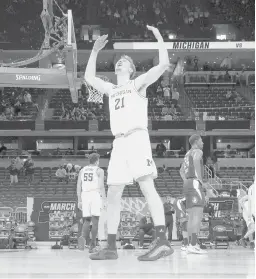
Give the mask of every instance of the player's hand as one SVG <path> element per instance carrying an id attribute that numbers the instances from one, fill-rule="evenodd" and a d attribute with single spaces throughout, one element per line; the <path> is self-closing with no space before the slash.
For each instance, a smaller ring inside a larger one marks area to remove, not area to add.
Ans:
<path id="1" fill-rule="evenodd" d="M 82 202 L 78 202 L 78 207 L 81 211 L 82 209 Z"/>
<path id="2" fill-rule="evenodd" d="M 102 35 L 104 36 L 100 36 L 95 42 L 93 47 L 93 51 L 98 52 L 103 49 L 108 42 L 107 37 L 108 39 L 108 35 Z"/>
<path id="3" fill-rule="evenodd" d="M 147 29 L 153 32 L 153 33 L 155 37 L 158 41 L 163 41 L 163 38 L 160 32 L 156 27 L 147 25 Z"/>

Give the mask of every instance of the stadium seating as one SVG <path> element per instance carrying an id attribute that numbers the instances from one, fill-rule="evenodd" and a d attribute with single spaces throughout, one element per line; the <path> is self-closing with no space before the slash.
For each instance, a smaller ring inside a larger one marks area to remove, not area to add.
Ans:
<path id="1" fill-rule="evenodd" d="M 80 107 L 73 104 L 70 93 L 68 90 L 58 90 L 55 95 L 53 95 L 50 102 L 49 107 L 50 108 L 54 109 L 53 117 L 51 118 L 56 119 L 60 119 L 60 118 L 63 114 L 63 110 L 68 111 L 69 117 L 70 120 L 72 117 L 72 112 L 75 107 Z M 99 118 L 99 117 L 104 118 L 105 114 L 104 110 L 99 108 L 99 105 L 91 103 L 88 104 L 86 98 L 88 96 L 83 96 L 79 101 L 80 106 L 82 106 L 86 111 L 86 112 L 81 120 L 90 120 L 96 118 L 94 117 Z M 76 116 L 74 114 L 74 118 L 77 120 Z"/>
<path id="2" fill-rule="evenodd" d="M 221 167 L 218 172 L 218 176 L 222 179 L 223 183 L 226 183 L 230 181 L 241 181 L 244 185 L 248 187 L 249 186 L 252 184 L 254 173 L 255 175 L 255 168 L 251 167 Z"/>
<path id="3" fill-rule="evenodd" d="M 20 112 L 20 115 L 17 115 L 17 113 L 14 113 L 11 119 L 7 116 L 7 120 L 28 120 L 33 119 L 37 116 L 38 110 L 37 106 L 35 105 L 39 96 L 39 95 L 44 94 L 44 90 L 42 89 L 34 89 L 28 88 L 24 89 L 20 88 L 11 88 L 5 87 L 4 90 L 3 94 L 0 95 L 0 111 L 5 112 L 5 106 L 9 106 L 13 107 L 15 112 L 15 103 L 19 100 L 17 99 L 20 98 L 20 106 L 16 108 L 18 108 Z M 31 96 L 31 102 L 24 102 L 24 92 L 28 92 Z M 2 105 L 5 103 L 6 105 Z"/>
<path id="4" fill-rule="evenodd" d="M 195 87 L 187 88 L 186 91 L 187 94 L 196 109 L 200 109 L 201 112 L 207 112 L 209 116 L 221 116 L 231 118 L 236 118 L 249 119 L 251 114 L 254 110 L 253 106 L 249 108 L 250 104 L 247 100 L 243 99 L 237 102 L 235 98 L 227 99 L 226 95 L 230 90 L 232 93 L 236 90 L 230 88 L 220 87 L 203 88 Z"/>
<path id="5" fill-rule="evenodd" d="M 19 182 L 17 185 L 9 186 L 9 176 L 8 171 L 4 168 L 0 168 L 0 192 L 1 198 L 0 203 L 0 207 L 21 207 L 26 205 L 26 198 L 31 196 L 34 197 L 76 197 L 76 181 L 62 182 L 59 181 L 55 174 L 57 167 L 53 168 L 46 167 L 42 168 L 35 168 L 34 181 L 31 185 L 28 185 L 23 175 L 19 175 Z M 182 180 L 180 177 L 178 167 L 174 168 L 169 167 L 164 170 L 161 166 L 158 170 L 159 175 L 155 182 L 156 189 L 160 196 L 166 196 L 170 195 L 176 197 L 182 195 Z M 218 173 L 224 184 L 237 181 L 241 181 L 247 187 L 251 185 L 255 169 L 251 167 L 242 168 L 244 167 L 221 167 Z M 135 184 L 126 186 L 122 197 L 141 197 L 143 196 L 138 184 L 134 183 Z M 103 168 L 106 174 L 108 169 Z M 107 186 L 105 183 L 105 187 L 107 191 Z"/>

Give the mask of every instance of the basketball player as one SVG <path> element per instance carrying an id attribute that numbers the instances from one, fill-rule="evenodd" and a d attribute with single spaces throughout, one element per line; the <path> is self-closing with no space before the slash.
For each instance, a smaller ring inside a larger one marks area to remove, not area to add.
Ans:
<path id="1" fill-rule="evenodd" d="M 176 199 L 175 203 L 176 215 L 176 216 L 179 221 L 181 228 L 182 235 L 183 239 L 183 243 L 181 247 L 182 252 L 183 251 L 187 251 L 188 244 L 189 244 L 187 227 L 188 221 L 188 215 L 186 211 L 186 201 L 185 197 L 184 197 L 180 199 Z M 184 169 L 183 164 L 181 164 L 180 173 L 180 175 L 183 181 L 184 184 L 186 180 L 186 178 L 185 173 L 183 167 Z"/>
<path id="2" fill-rule="evenodd" d="M 179 199 L 175 199 L 174 203 L 174 207 L 176 212 L 176 217 L 180 225 L 181 230 L 183 239 L 183 243 L 181 247 L 182 252 L 183 251 L 187 251 L 188 241 L 187 222 L 188 224 L 188 215 L 186 212 L 186 200 L 185 198 L 181 198 Z"/>
<path id="3" fill-rule="evenodd" d="M 246 237 L 247 237 L 255 232 L 255 177 L 254 179 L 254 183 L 249 187 L 248 192 L 248 227 L 248 231 L 246 235 Z"/>
<path id="4" fill-rule="evenodd" d="M 149 206 L 156 230 L 156 239 L 153 243 L 148 252 L 138 257 L 139 261 L 153 261 L 172 254 L 173 250 L 165 235 L 165 221 L 163 205 L 161 200 L 155 188 L 153 179 L 157 177 L 157 172 L 155 164 L 152 158 L 152 154 L 150 140 L 147 128 L 148 124 L 148 101 L 146 97 L 146 91 L 147 87 L 159 79 L 169 66 L 169 59 L 167 50 L 162 37 L 158 29 L 147 25 L 148 30 L 152 31 L 158 42 L 157 46 L 159 49 L 159 64 L 140 76 L 133 80 L 136 70 L 132 59 L 128 56 L 124 55 L 115 65 L 115 72 L 117 76 L 117 85 L 105 82 L 96 77 L 96 60 L 98 53 L 107 43 L 107 35 L 99 37 L 95 43 L 85 71 L 85 78 L 86 82 L 99 91 L 108 95 L 109 99 L 110 120 L 111 130 L 115 138 L 108 169 L 108 189 L 107 200 L 108 204 L 107 213 L 108 239 L 108 247 L 89 256 L 93 260 L 113 260 L 118 258 L 116 243 L 116 236 L 120 220 L 121 200 L 122 195 L 125 185 L 132 184 L 134 180 L 138 182 Z"/>
<path id="5" fill-rule="evenodd" d="M 195 134 L 188 139 L 191 145 L 191 149 L 186 153 L 182 166 L 181 171 L 181 175 L 184 181 L 183 192 L 186 199 L 186 208 L 188 215 L 188 221 L 187 228 L 189 241 L 189 245 L 187 249 L 187 253 L 201 254 L 205 253 L 205 250 L 200 249 L 197 244 L 197 235 L 200 230 L 201 221 L 203 216 L 203 209 L 205 202 L 205 195 L 203 191 L 203 152 L 202 153 L 203 146 L 203 142 L 200 136 Z"/>
<path id="6" fill-rule="evenodd" d="M 83 218 L 83 223 L 82 234 L 78 241 L 78 246 L 80 250 L 84 250 L 85 245 L 85 241 L 89 238 L 90 232 L 92 237 L 91 242 L 89 249 L 89 253 L 94 252 L 96 247 L 96 238 L 98 231 L 98 226 L 102 205 L 102 200 L 105 201 L 106 197 L 104 185 L 104 171 L 98 167 L 99 163 L 99 154 L 95 153 L 89 155 L 89 165 L 82 168 L 79 173 L 77 184 L 78 207 L 82 210 Z M 89 227 L 92 221 L 92 228 Z"/>

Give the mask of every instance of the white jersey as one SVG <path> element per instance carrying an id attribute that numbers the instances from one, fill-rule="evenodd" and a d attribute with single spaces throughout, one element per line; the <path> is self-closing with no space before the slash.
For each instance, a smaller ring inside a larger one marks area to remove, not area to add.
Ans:
<path id="1" fill-rule="evenodd" d="M 97 172 L 99 168 L 98 166 L 88 165 L 81 169 L 80 174 L 82 176 L 80 176 L 82 183 L 82 192 L 91 192 L 93 191 L 100 192 L 99 179 Z"/>
<path id="2" fill-rule="evenodd" d="M 131 130 L 138 128 L 147 130 L 148 124 L 148 99 L 144 97 L 146 95 L 145 92 L 139 93 L 135 87 L 134 80 L 130 80 L 127 84 L 119 86 L 117 85 L 113 86 L 109 94 L 109 101 L 110 121 L 111 131 L 114 136 L 121 133 L 126 133 Z"/>

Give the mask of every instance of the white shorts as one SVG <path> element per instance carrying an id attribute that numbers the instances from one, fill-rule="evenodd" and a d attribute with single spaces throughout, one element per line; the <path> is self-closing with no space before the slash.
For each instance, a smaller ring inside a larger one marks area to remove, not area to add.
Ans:
<path id="1" fill-rule="evenodd" d="M 82 197 L 82 211 L 83 217 L 89 217 L 96 216 L 100 216 L 101 213 L 102 203 L 101 197 L 99 193 L 95 191 L 90 191 L 92 192 L 82 192 L 81 199 Z"/>
<path id="2" fill-rule="evenodd" d="M 154 162 L 152 158 L 152 151 L 148 131 L 141 130 L 135 132 L 131 134 L 126 137 L 121 137 L 114 140 L 113 144 L 113 148 L 108 168 L 108 174 L 107 185 L 124 185 L 131 184 L 139 178 L 146 175 L 152 175 L 152 179 L 157 177 L 157 170 Z"/>

